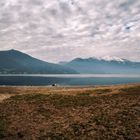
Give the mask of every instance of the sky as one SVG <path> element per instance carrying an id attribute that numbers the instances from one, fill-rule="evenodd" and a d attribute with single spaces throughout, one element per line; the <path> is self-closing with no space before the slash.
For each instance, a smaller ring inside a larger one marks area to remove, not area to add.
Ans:
<path id="1" fill-rule="evenodd" d="M 78 57 L 86 58 L 91 57 L 98 57 L 109 58 L 116 57 L 128 59 L 134 61 L 140 61 L 140 0 L 0 0 L 0 50 L 4 50 L 15 49 L 29 54 L 40 59 L 50 62 L 68 61 Z"/>

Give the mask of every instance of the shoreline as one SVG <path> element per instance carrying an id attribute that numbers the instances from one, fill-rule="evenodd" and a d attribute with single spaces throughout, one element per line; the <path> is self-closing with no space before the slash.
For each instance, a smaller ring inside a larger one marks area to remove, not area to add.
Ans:
<path id="1" fill-rule="evenodd" d="M 90 95 L 95 96 L 109 95 L 114 94 L 120 94 L 121 89 L 126 89 L 136 87 L 140 87 L 140 84 L 140 83 L 135 83 L 131 84 L 127 84 L 109 85 L 102 85 L 84 86 L 58 86 L 54 87 L 50 86 L 0 86 L 0 102 L 4 100 L 4 99 L 11 98 L 9 97 L 17 95 L 32 94 L 52 94 L 69 95 L 74 95 L 81 94 L 86 93 L 84 94 L 90 93 Z M 105 93 L 99 94 L 96 93 L 97 90 L 105 91 Z M 140 88 L 139 89 L 139 94 L 140 92 Z M 107 93 L 106 91 L 107 89 Z"/>
<path id="2" fill-rule="evenodd" d="M 67 86 L 63 85 L 58 85 L 54 86 L 50 85 L 36 85 L 38 86 L 34 85 L 0 85 L 0 87 L 14 87 L 29 88 L 40 88 L 38 87 L 43 88 L 86 88 L 101 87 L 106 87 L 117 86 L 115 87 L 120 86 L 127 86 L 136 85 L 140 85 L 140 82 L 136 83 L 129 83 L 115 84 L 111 84 L 107 85 L 109 84 L 97 85 L 80 85 L 82 86 L 78 85 L 73 86 L 75 85 L 65 85 Z"/>

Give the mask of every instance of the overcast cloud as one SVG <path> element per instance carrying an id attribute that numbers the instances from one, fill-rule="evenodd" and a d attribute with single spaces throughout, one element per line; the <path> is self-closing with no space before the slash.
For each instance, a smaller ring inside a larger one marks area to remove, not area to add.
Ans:
<path id="1" fill-rule="evenodd" d="M 77 57 L 109 57 L 107 56 L 115 57 L 119 57 L 137 61 L 140 61 L 140 0 L 0 0 L 0 49 L 3 50 L 12 49 L 16 49 L 32 55 L 36 57 L 47 61 L 54 62 L 70 60 Z"/>

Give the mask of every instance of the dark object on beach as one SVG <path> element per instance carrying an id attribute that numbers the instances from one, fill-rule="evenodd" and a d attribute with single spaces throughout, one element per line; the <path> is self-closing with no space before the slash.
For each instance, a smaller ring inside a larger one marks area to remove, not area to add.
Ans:
<path id="1" fill-rule="evenodd" d="M 52 84 L 53 87 L 56 87 L 58 85 L 56 84 Z"/>

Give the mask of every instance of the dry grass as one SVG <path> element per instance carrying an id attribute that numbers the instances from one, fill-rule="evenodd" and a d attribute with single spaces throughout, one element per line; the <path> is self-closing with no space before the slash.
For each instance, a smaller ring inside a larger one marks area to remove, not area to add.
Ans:
<path id="1" fill-rule="evenodd" d="M 103 86 L 85 87 L 37 87 L 31 86 L 26 87 L 22 86 L 23 87 L 18 86 L 12 87 L 0 87 L 0 101 L 4 100 L 5 99 L 10 97 L 11 96 L 15 95 L 32 94 L 32 93 L 37 94 L 58 94 L 71 95 L 84 94 L 82 95 L 89 94 L 95 96 L 99 96 L 107 94 L 107 95 L 112 94 L 118 94 L 123 92 L 123 90 L 133 90 L 129 88 L 135 88 L 137 87 L 139 91 L 140 84 L 132 84 L 130 85 L 123 85 L 107 86 Z"/>
<path id="2" fill-rule="evenodd" d="M 0 90 L 1 95 L 7 95 L 8 99 L 1 101 L 0 106 L 0 139 L 7 140 L 117 140 L 139 140 L 140 138 L 140 85 L 130 85 L 110 86 L 102 87 L 66 88 L 57 88 L 35 87 L 1 87 Z"/>

